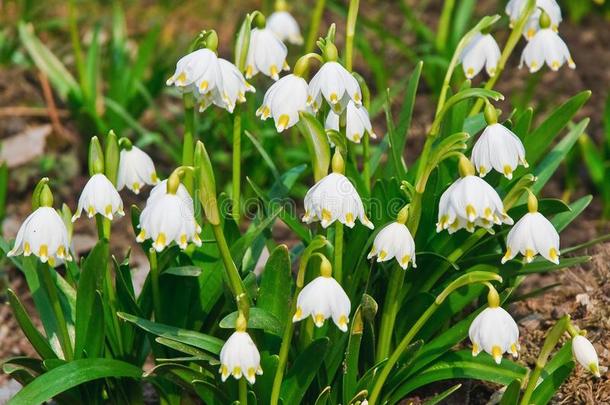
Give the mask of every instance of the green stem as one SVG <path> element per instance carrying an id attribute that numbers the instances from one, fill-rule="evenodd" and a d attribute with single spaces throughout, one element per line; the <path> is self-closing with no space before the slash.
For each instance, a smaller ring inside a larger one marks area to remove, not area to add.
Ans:
<path id="1" fill-rule="evenodd" d="M 436 47 L 438 51 L 443 52 L 445 51 L 447 44 L 448 35 L 451 24 L 450 23 L 451 18 L 455 4 L 455 0 L 445 0 L 444 3 L 438 27 L 438 31 L 436 39 Z"/>
<path id="2" fill-rule="evenodd" d="M 345 67 L 348 71 L 352 72 L 353 62 L 353 52 L 355 32 L 359 6 L 359 0 L 350 0 L 347 18 L 346 27 L 345 51 L 344 55 L 345 61 Z"/>
<path id="3" fill-rule="evenodd" d="M 193 95 L 189 93 L 183 95 L 184 113 L 184 131 L 182 155 L 182 166 L 193 166 L 194 156 L 194 144 L 195 110 Z M 184 176 L 183 183 L 192 196 L 194 190 L 193 181 L 193 173 L 187 171 Z"/>
<path id="4" fill-rule="evenodd" d="M 155 321 L 161 322 L 162 307 L 159 278 L 160 280 L 160 274 L 158 266 L 157 255 L 156 251 L 152 247 L 149 251 L 150 273 L 153 299 L 154 313 Z"/>
<path id="5" fill-rule="evenodd" d="M 343 271 L 342 265 L 343 261 L 343 253 L 344 231 L 344 225 L 340 222 L 336 220 L 335 227 L 334 252 L 334 266 L 333 270 L 334 274 L 334 277 L 338 283 L 342 283 Z"/>
<path id="6" fill-rule="evenodd" d="M 375 405 L 380 395 L 386 380 L 394 367 L 402 355 L 416 335 L 449 295 L 459 288 L 469 284 L 480 283 L 487 281 L 502 281 L 501 277 L 495 273 L 479 271 L 474 271 L 463 275 L 452 282 L 437 296 L 435 300 L 420 317 L 401 341 L 388 360 L 385 364 L 373 386 L 369 400 L 369 405 Z"/>
<path id="7" fill-rule="evenodd" d="M 371 188 L 371 184 L 370 161 L 370 136 L 368 132 L 364 134 L 363 141 L 363 169 L 362 174 L 367 192 L 370 194 Z"/>
<path id="8" fill-rule="evenodd" d="M 313 12 L 311 16 L 310 24 L 309 25 L 310 29 L 307 38 L 305 48 L 305 54 L 313 52 L 316 42 L 320 25 L 324 10 L 325 6 L 325 0 L 316 0 L 316 4 Z"/>
<path id="9" fill-rule="evenodd" d="M 537 385 L 539 379 L 551 353 L 568 327 L 570 319 L 569 315 L 564 315 L 553 327 L 548 333 L 540 353 L 536 361 L 536 365 L 533 371 L 528 378 L 528 383 L 521 399 L 520 404 L 523 405 L 529 405 L 531 397 Z"/>
<path id="10" fill-rule="evenodd" d="M 394 329 L 394 325 L 400 304 L 398 297 L 400 290 L 403 285 L 406 271 L 397 265 L 392 269 L 392 273 L 388 284 L 387 291 L 385 296 L 377 347 L 376 362 L 380 361 L 388 357 L 391 345 L 391 340 Z"/>
<path id="11" fill-rule="evenodd" d="M 244 285 L 238 270 L 233 260 L 227 243 L 221 225 L 212 225 L 213 232 L 218 246 L 221 257 L 223 261 L 230 287 L 234 297 L 238 297 L 246 293 Z"/>
<path id="12" fill-rule="evenodd" d="M 241 165 L 241 117 L 239 107 L 236 107 L 234 112 L 233 133 L 233 144 L 232 181 L 232 216 L 236 223 L 239 224 L 241 211 L 240 198 Z"/>
<path id="13" fill-rule="evenodd" d="M 239 384 L 239 401 L 240 405 L 247 405 L 248 401 L 247 399 L 248 393 L 247 381 L 246 381 L 245 377 L 244 377 L 240 379 Z"/>
<path id="14" fill-rule="evenodd" d="M 50 272 L 55 271 L 51 266 L 46 266 L 39 271 L 39 272 L 48 294 L 55 317 L 59 342 L 64 354 L 64 359 L 67 361 L 71 361 L 73 357 L 72 345 L 71 342 L 64 313 L 62 309 L 57 287 L 52 277 Z"/>
<path id="15" fill-rule="evenodd" d="M 70 0 L 68 4 L 68 13 L 70 38 L 71 40 L 74 53 L 74 59 L 79 78 L 80 83 L 83 89 L 89 89 L 85 82 L 86 79 L 85 68 L 83 53 L 80 41 L 77 20 L 76 9 L 74 0 Z M 86 96 L 93 96 L 89 94 Z"/>

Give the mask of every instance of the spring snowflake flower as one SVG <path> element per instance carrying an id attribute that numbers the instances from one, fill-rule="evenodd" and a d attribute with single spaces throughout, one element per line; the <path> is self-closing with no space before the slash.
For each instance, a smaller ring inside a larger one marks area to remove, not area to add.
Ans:
<path id="1" fill-rule="evenodd" d="M 530 193 L 528 200 L 528 206 L 529 212 L 522 217 L 511 229 L 508 234 L 506 243 L 507 247 L 506 253 L 502 259 L 502 263 L 512 259 L 519 253 L 523 255 L 527 263 L 532 262 L 536 254 L 540 254 L 546 259 L 558 265 L 560 252 L 559 248 L 560 242 L 560 238 L 558 233 L 551 222 L 538 212 L 538 206 L 536 198 Z"/>
<path id="2" fill-rule="evenodd" d="M 500 58 L 501 52 L 497 43 L 491 34 L 485 34 L 477 33 L 465 48 L 461 56 L 461 61 L 464 73 L 469 80 L 475 76 L 485 67 L 486 71 L 490 77 L 494 76 L 497 70 L 498 63 Z"/>
<path id="3" fill-rule="evenodd" d="M 249 383 L 254 384 L 256 375 L 262 375 L 263 371 L 260 365 L 260 354 L 255 344 L 248 333 L 244 330 L 236 330 L 225 343 L 222 348 L 220 354 L 220 361 L 221 365 L 219 370 L 223 383 L 231 374 L 235 379 L 239 379 L 243 376 Z"/>
<path id="4" fill-rule="evenodd" d="M 341 113 L 350 100 L 354 102 L 356 106 L 361 106 L 362 102 L 362 96 L 360 87 L 356 79 L 352 76 L 350 72 L 339 63 L 335 61 L 326 61 L 322 66 L 310 82 L 307 103 L 315 110 L 319 109 L 321 97 L 324 97 L 335 112 Z"/>
<path id="5" fill-rule="evenodd" d="M 331 318 L 338 328 L 343 332 L 347 332 L 351 305 L 349 298 L 339 283 L 331 276 L 332 270 L 329 260 L 324 260 L 321 266 L 320 275 L 304 287 L 298 295 L 296 311 L 293 317 L 293 322 L 297 322 L 311 316 L 316 327 L 322 327 L 326 319 Z"/>
<path id="6" fill-rule="evenodd" d="M 72 261 L 69 249 L 69 238 L 67 229 L 62 219 L 55 209 L 50 206 L 41 206 L 28 216 L 21 226 L 17 234 L 14 246 L 6 255 L 10 257 L 20 255 L 29 256 L 33 254 L 38 257 L 44 263 L 49 262 L 50 265 L 54 265 L 57 259 Z"/>
<path id="7" fill-rule="evenodd" d="M 287 41 L 292 44 L 297 45 L 301 45 L 303 42 L 303 38 L 298 24 L 294 17 L 288 12 L 283 10 L 273 12 L 268 18 L 266 25 L 272 32 L 276 34 L 281 41 Z"/>
<path id="8" fill-rule="evenodd" d="M 406 225 L 400 219 L 385 226 L 377 235 L 374 240 L 372 248 L 366 259 L 370 259 L 377 255 L 377 262 L 383 262 L 395 258 L 396 260 L 403 269 L 407 268 L 411 261 L 414 268 L 416 267 L 415 254 L 415 244 L 412 236 Z"/>
<path id="9" fill-rule="evenodd" d="M 600 376 L 599 361 L 598 356 L 594 347 L 588 339 L 581 335 L 576 335 L 572 340 L 572 349 L 573 355 L 579 364 L 583 367 L 588 370 L 594 375 L 599 378 Z"/>
<path id="10" fill-rule="evenodd" d="M 215 52 L 207 48 L 203 48 L 194 51 L 182 57 L 177 63 L 175 73 L 165 82 L 169 86 L 173 85 L 183 92 L 190 92 L 195 91 L 202 96 L 216 88 L 222 79 L 219 71 L 218 58 Z"/>
<path id="11" fill-rule="evenodd" d="M 461 178 L 457 180 L 442 194 L 439 205 L 438 221 L 436 226 L 437 232 L 448 230 L 450 234 L 464 228 L 470 232 L 474 231 L 475 226 L 482 227 L 490 231 L 494 224 L 513 224 L 512 220 L 506 213 L 502 201 L 494 189 L 482 179 L 474 175 L 474 168 L 467 158 L 461 157 L 459 166 Z"/>
<path id="12" fill-rule="evenodd" d="M 556 0 L 537 0 L 535 8 L 526 25 L 526 29 L 524 30 L 524 34 L 528 39 L 532 38 L 539 27 L 539 21 L 542 9 L 547 13 L 551 21 L 551 26 L 553 30 L 557 31 L 558 27 L 562 20 L 562 16 L 561 9 Z M 510 24 L 511 28 L 521 16 L 524 10 L 527 0 L 510 0 L 507 5 L 505 11 L 510 19 Z"/>
<path id="13" fill-rule="evenodd" d="M 524 63 L 528 66 L 531 73 L 536 72 L 541 69 L 545 62 L 551 70 L 556 71 L 565 63 L 573 70 L 576 66 L 565 43 L 556 32 L 549 28 L 544 28 L 539 30 L 527 44 L 523 51 L 521 58 L 520 67 L 522 67 Z"/>
<path id="14" fill-rule="evenodd" d="M 492 169 L 504 175 L 507 179 L 511 180 L 514 172 L 519 164 L 528 167 L 528 164 L 525 159 L 525 150 L 521 141 L 512 131 L 497 122 L 487 126 L 473 147 L 471 159 L 480 176 L 483 177 Z"/>
<path id="15" fill-rule="evenodd" d="M 320 221 L 323 228 L 326 228 L 337 220 L 343 224 L 351 228 L 355 225 L 355 219 L 358 218 L 362 224 L 373 230 L 374 226 L 367 217 L 364 211 L 364 207 L 360 197 L 351 182 L 342 174 L 343 160 L 337 152 L 333 158 L 333 173 L 329 174 L 316 183 L 307 193 L 304 199 L 305 211 L 302 221 L 309 224 L 316 221 Z"/>
<path id="16" fill-rule="evenodd" d="M 188 199 L 182 193 L 188 193 L 185 188 L 182 192 L 175 182 L 166 180 L 155 187 L 147 201 L 146 206 L 140 216 L 140 231 L 135 240 L 140 243 L 147 239 L 152 239 L 154 248 L 159 252 L 174 241 L 181 249 L 185 249 L 190 241 L 197 246 L 201 246 L 202 241 L 199 236 L 201 228 L 195 220 L 192 199 L 189 194 Z M 156 188 L 164 184 L 166 189 Z"/>
<path id="17" fill-rule="evenodd" d="M 503 354 L 509 352 L 515 357 L 518 357 L 519 345 L 519 330 L 517 324 L 508 312 L 499 306 L 500 300 L 497 291 L 489 284 L 488 302 L 489 306 L 480 313 L 473 321 L 469 329 L 469 337 L 472 343 L 472 355 L 477 356 L 481 351 L 485 351 L 492 356 L 497 364 L 500 364 Z"/>
<path id="18" fill-rule="evenodd" d="M 194 213 L 194 204 L 193 200 L 185 186 L 183 184 L 179 184 L 176 194 L 189 209 Z M 167 179 L 160 182 L 154 187 L 151 190 L 149 196 L 147 200 L 147 204 L 153 200 L 160 197 L 164 196 L 167 192 L 167 184 L 168 180 Z"/>
<path id="19" fill-rule="evenodd" d="M 283 77 L 272 85 L 267 91 L 264 97 L 263 104 L 256 110 L 256 116 L 260 116 L 263 121 L 272 116 L 274 119 L 277 131 L 280 132 L 295 125 L 299 120 L 299 113 L 305 111 L 309 111 L 306 101 L 307 99 L 307 82 L 301 77 L 294 74 L 290 74 Z"/>
<path id="20" fill-rule="evenodd" d="M 156 172 L 154 164 L 149 155 L 136 146 L 130 146 L 132 147 L 121 150 L 118 171 L 117 188 L 119 191 L 126 187 L 138 195 L 141 189 L 145 185 L 155 185 L 159 182 Z"/>
<path id="21" fill-rule="evenodd" d="M 246 78 L 249 79 L 260 72 L 270 77 L 274 80 L 278 80 L 280 69 L 286 70 L 290 69 L 286 61 L 287 53 L 287 48 L 271 29 L 267 28 L 254 28 L 251 32 L 250 41 L 246 61 Z"/>
<path id="22" fill-rule="evenodd" d="M 373 131 L 368 112 L 364 106 L 358 106 L 351 100 L 347 103 L 345 128 L 346 136 L 349 140 L 359 144 L 364 134 L 368 133 L 371 138 L 375 139 L 377 136 Z M 330 110 L 325 121 L 325 129 L 331 129 L 339 132 L 339 125 L 340 115 L 331 110 Z"/>
<path id="23" fill-rule="evenodd" d="M 84 209 L 90 219 L 96 214 L 100 214 L 110 220 L 113 220 L 115 214 L 122 216 L 124 215 L 123 204 L 118 191 L 112 183 L 104 174 L 98 173 L 91 177 L 85 186 L 81 194 L 76 211 L 72 219 L 74 223 L 81 215 Z"/>
<path id="24" fill-rule="evenodd" d="M 237 103 L 242 103 L 246 101 L 245 94 L 248 92 L 255 92 L 254 87 L 247 82 L 241 73 L 234 64 L 222 58 L 217 58 L 218 69 L 221 79 L 212 89 L 208 91 L 209 82 L 205 80 L 199 81 L 198 91 L 199 111 L 203 112 L 210 104 L 214 104 L 219 107 L 224 108 L 230 113 L 232 113 Z"/>

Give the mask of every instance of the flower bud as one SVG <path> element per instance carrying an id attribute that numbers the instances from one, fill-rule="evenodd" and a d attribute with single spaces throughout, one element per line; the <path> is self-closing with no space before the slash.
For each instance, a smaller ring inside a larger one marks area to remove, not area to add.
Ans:
<path id="1" fill-rule="evenodd" d="M 594 347 L 588 339 L 581 335 L 576 335 L 572 340 L 572 351 L 576 361 L 598 378 L 600 377 L 599 363 L 598 356 Z"/>

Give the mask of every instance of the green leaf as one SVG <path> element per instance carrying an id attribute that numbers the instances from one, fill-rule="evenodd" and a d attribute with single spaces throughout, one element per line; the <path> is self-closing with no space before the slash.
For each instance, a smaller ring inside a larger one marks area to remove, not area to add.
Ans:
<path id="1" fill-rule="evenodd" d="M 578 217 L 591 202 L 593 198 L 591 195 L 587 195 L 570 204 L 570 211 L 558 214 L 551 221 L 551 222 L 557 230 L 558 232 L 562 232 L 572 221 Z"/>
<path id="2" fill-rule="evenodd" d="M 261 308 L 253 307 L 250 310 L 248 320 L 248 328 L 255 329 L 261 329 L 277 336 L 282 336 L 283 328 L 282 330 L 282 325 L 273 314 Z M 238 310 L 224 317 L 219 323 L 219 327 L 227 329 L 234 329 L 235 327 L 238 314 Z"/>
<path id="3" fill-rule="evenodd" d="M 423 405 L 435 405 L 440 403 L 443 401 L 456 391 L 461 388 L 462 384 L 456 384 L 440 394 L 436 395 L 431 399 L 426 401 Z"/>
<path id="4" fill-rule="evenodd" d="M 561 258 L 559 264 L 555 264 L 542 259 L 537 260 L 531 263 L 527 264 L 520 270 L 519 274 L 541 273 L 553 271 L 569 267 L 577 266 L 578 265 L 589 262 L 592 258 L 589 256 L 581 256 L 579 257 L 575 257 Z"/>
<path id="5" fill-rule="evenodd" d="M 137 379 L 142 378 L 142 370 L 126 362 L 110 359 L 99 358 L 97 359 L 82 359 L 76 360 L 58 367 L 38 377 L 20 391 L 9 402 L 10 405 L 35 405 L 40 404 L 72 388 L 84 383 L 98 379 L 127 377 Z"/>
<path id="6" fill-rule="evenodd" d="M 361 311 L 361 307 L 359 306 L 354 314 L 350 329 L 349 338 L 345 354 L 343 380 L 343 403 L 349 403 L 350 400 L 356 393 L 357 380 L 359 368 L 359 357 L 364 327 Z"/>
<path id="7" fill-rule="evenodd" d="M 547 149 L 552 144 L 554 139 L 567 124 L 571 121 L 574 116 L 591 96 L 591 91 L 586 90 L 576 95 L 557 108 L 547 119 L 524 139 L 524 145 L 526 152 L 526 158 L 531 165 L 536 165 L 540 159 L 544 156 Z"/>
<path id="8" fill-rule="evenodd" d="M 395 129 L 394 122 L 391 110 L 391 102 L 389 89 L 386 89 L 386 102 L 384 106 L 387 130 L 387 138 L 389 139 L 389 143 L 392 159 L 391 159 L 393 166 L 394 172 L 399 179 L 405 178 L 407 171 L 407 167 L 402 155 L 402 149 L 400 149 L 400 145 L 402 142 L 399 135 Z"/>
<path id="9" fill-rule="evenodd" d="M 321 391 L 316 400 L 314 404 L 315 405 L 327 405 L 329 400 L 330 400 L 331 388 L 332 387 L 328 386 Z"/>
<path id="10" fill-rule="evenodd" d="M 280 178 L 279 172 L 272 159 L 256 137 L 248 131 L 246 129 L 245 134 L 255 147 L 269 168 L 274 178 L 277 180 Z"/>
<path id="11" fill-rule="evenodd" d="M 403 99 L 403 101 L 399 116 L 398 124 L 395 129 L 396 139 L 392 140 L 392 145 L 396 145 L 396 147 L 401 154 L 405 148 L 408 132 L 410 127 L 417 91 L 423 66 L 423 62 L 421 60 L 415 67 L 409 78 Z"/>
<path id="12" fill-rule="evenodd" d="M 537 405 L 544 405 L 550 402 L 563 383 L 570 375 L 574 367 L 574 362 L 570 361 L 562 366 L 542 380 L 533 392 L 530 402 Z"/>
<path id="13" fill-rule="evenodd" d="M 314 175 L 316 181 L 327 175 L 331 159 L 330 148 L 326 132 L 323 127 L 313 114 L 301 111 L 298 126 L 306 140 L 312 159 Z"/>
<path id="14" fill-rule="evenodd" d="M 199 348 L 214 354 L 219 354 L 224 342 L 217 338 L 198 332 L 182 329 L 167 325 L 153 322 L 130 314 L 119 312 L 117 315 L 122 319 L 127 321 L 152 334 L 189 345 Z"/>
<path id="15" fill-rule="evenodd" d="M 179 266 L 175 267 L 170 267 L 162 271 L 161 274 L 163 275 L 167 274 L 172 275 L 184 277 L 198 277 L 202 272 L 200 268 L 196 266 Z"/>
<path id="16" fill-rule="evenodd" d="M 284 404 L 297 404 L 301 402 L 304 395 L 317 373 L 324 359 L 328 349 L 329 341 L 328 337 L 324 337 L 314 341 L 304 350 L 299 353 L 292 366 L 286 375 L 282 384 L 280 396 Z"/>
<path id="17" fill-rule="evenodd" d="M 216 385 L 207 381 L 199 380 L 195 380 L 191 382 L 193 388 L 199 397 L 203 400 L 205 404 L 214 405 L 220 405 L 232 403 L 227 395 L 226 391 L 220 388 Z"/>
<path id="18" fill-rule="evenodd" d="M 57 358 L 57 356 L 46 339 L 38 330 L 34 325 L 31 319 L 27 313 L 24 307 L 15 294 L 13 290 L 9 289 L 7 291 L 8 299 L 14 315 L 22 331 L 38 354 L 44 359 L 51 358 Z"/>
<path id="19" fill-rule="evenodd" d="M 545 215 L 547 217 L 560 213 L 569 211 L 570 207 L 562 200 L 558 199 L 539 199 L 539 207 L 538 211 Z M 512 208 L 508 212 L 509 216 L 515 220 L 515 221 L 525 215 L 528 211 L 527 204 L 525 203 Z"/>
<path id="20" fill-rule="evenodd" d="M 291 263 L 288 248 L 284 245 L 279 245 L 271 254 L 267 261 L 263 273 L 262 271 L 259 293 L 259 297 L 257 301 L 257 307 L 275 316 L 280 325 L 284 325 L 289 321 L 292 286 L 293 282 L 291 271 Z"/>
<path id="21" fill-rule="evenodd" d="M 508 385 L 502 397 L 499 405 L 517 405 L 519 400 L 520 394 L 520 388 L 523 381 L 516 379 Z"/>

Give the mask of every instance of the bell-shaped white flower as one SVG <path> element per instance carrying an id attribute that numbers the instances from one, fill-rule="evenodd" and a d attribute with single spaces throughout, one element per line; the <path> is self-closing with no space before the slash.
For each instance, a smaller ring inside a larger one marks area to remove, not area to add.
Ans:
<path id="1" fill-rule="evenodd" d="M 491 34 L 485 34 L 477 33 L 468 44 L 461 55 L 461 61 L 464 73 L 469 80 L 475 76 L 485 67 L 487 73 L 491 78 L 495 75 L 500 57 L 501 52 L 497 43 Z"/>
<path id="2" fill-rule="evenodd" d="M 184 56 L 177 62 L 176 69 L 173 75 L 165 82 L 169 86 L 173 85 L 183 92 L 189 92 L 196 91 L 199 95 L 203 95 L 211 91 L 217 87 L 222 79 L 220 74 L 216 52 L 206 48 L 202 48 L 194 51 Z"/>
<path id="3" fill-rule="evenodd" d="M 581 366 L 588 370 L 594 375 L 599 378 L 600 374 L 599 361 L 597 353 L 594 347 L 588 339 L 581 335 L 576 335 L 572 340 L 572 348 L 573 356 Z"/>
<path id="4" fill-rule="evenodd" d="M 303 40 L 298 23 L 290 13 L 284 10 L 280 10 L 272 13 L 267 19 L 266 26 L 282 41 L 287 41 L 292 44 L 299 45 L 303 44 Z"/>
<path id="5" fill-rule="evenodd" d="M 198 91 L 199 109 L 200 112 L 204 111 L 210 104 L 214 104 L 219 107 L 223 108 L 232 113 L 237 103 L 242 103 L 246 101 L 245 96 L 246 92 L 255 92 L 254 87 L 249 84 L 234 64 L 222 58 L 217 58 L 218 73 L 220 78 L 212 89 L 209 89 L 209 82 L 206 80 L 199 81 Z"/>
<path id="6" fill-rule="evenodd" d="M 307 83 L 303 78 L 294 74 L 290 74 L 283 77 L 272 85 L 267 91 L 264 97 L 263 104 L 256 110 L 256 116 L 260 116 L 263 121 L 272 116 L 275 122 L 277 131 L 280 132 L 295 125 L 299 120 L 299 113 L 305 111 L 309 111 L 306 101 L 307 99 Z"/>
<path id="7" fill-rule="evenodd" d="M 371 138 L 375 139 L 377 136 L 373 131 L 368 112 L 364 106 L 358 106 L 351 100 L 347 103 L 345 122 L 345 127 L 346 137 L 351 141 L 359 144 L 364 134 L 368 133 Z M 339 123 L 340 115 L 331 110 L 330 110 L 325 121 L 325 129 L 331 129 L 339 132 Z"/>
<path id="8" fill-rule="evenodd" d="M 308 104 L 316 111 L 319 107 L 319 101 L 323 96 L 335 112 L 341 113 L 350 99 L 359 107 L 362 103 L 362 96 L 360 87 L 357 81 L 352 74 L 339 63 L 335 61 L 327 61 L 322 66 L 309 83 L 309 95 L 307 100 Z"/>
<path id="9" fill-rule="evenodd" d="M 73 222 L 80 217 L 83 210 L 86 211 L 88 217 L 90 218 L 97 214 L 99 214 L 110 220 L 113 220 L 115 213 L 122 217 L 124 215 L 123 204 L 118 191 L 112 183 L 104 174 L 98 173 L 91 177 L 85 186 L 81 194 L 76 211 L 72 219 Z"/>
<path id="10" fill-rule="evenodd" d="M 371 229 L 375 228 L 371 221 L 367 218 L 362 201 L 355 188 L 349 180 L 342 173 L 343 162 L 338 151 L 333 157 L 333 173 L 329 174 L 316 183 L 306 194 L 304 199 L 305 213 L 302 219 L 303 222 L 309 223 L 320 221 L 323 228 L 326 228 L 337 220 L 343 224 L 351 228 L 355 225 L 355 220 L 358 218 L 362 224 Z"/>
<path id="11" fill-rule="evenodd" d="M 13 248 L 6 255 L 10 257 L 20 255 L 29 256 L 33 254 L 38 257 L 44 263 L 48 262 L 54 266 L 57 259 L 72 261 L 69 249 L 69 238 L 66 226 L 62 219 L 55 209 L 49 206 L 41 206 L 29 215 L 22 224 L 17 234 Z"/>
<path id="12" fill-rule="evenodd" d="M 191 198 L 179 194 L 179 188 L 176 180 L 161 182 L 153 191 L 162 184 L 166 185 L 165 189 L 157 189 L 153 195 L 152 191 L 140 216 L 140 231 L 136 239 L 139 243 L 150 238 L 153 242 L 152 246 L 156 251 L 161 251 L 173 241 L 182 249 L 186 248 L 189 242 L 193 242 L 196 246 L 200 246 L 202 242 L 199 236 L 201 229 L 195 219 Z"/>
<path id="13" fill-rule="evenodd" d="M 513 224 L 512 220 L 506 213 L 502 201 L 495 190 L 482 179 L 474 175 L 474 168 L 467 158 L 461 157 L 459 165 L 461 178 L 457 180 L 442 194 L 439 205 L 438 221 L 436 225 L 437 232 L 447 229 L 450 234 L 464 228 L 471 233 L 477 225 L 490 231 L 494 224 Z"/>
<path id="14" fill-rule="evenodd" d="M 543 28 L 538 31 L 525 47 L 521 56 L 520 68 L 525 63 L 528 67 L 530 72 L 534 73 L 542 68 L 545 62 L 551 70 L 556 71 L 565 63 L 573 70 L 576 66 L 565 43 L 556 32 L 549 28 Z"/>
<path id="15" fill-rule="evenodd" d="M 167 192 L 167 184 L 168 180 L 167 179 L 160 182 L 154 187 L 150 190 L 149 196 L 147 200 L 147 205 L 153 200 L 160 197 L 164 196 Z M 183 184 L 179 184 L 176 194 L 189 209 L 194 213 L 194 204 L 193 200 L 185 186 Z"/>
<path id="16" fill-rule="evenodd" d="M 519 164 L 528 167 L 528 163 L 525 159 L 525 150 L 521 141 L 514 133 L 498 122 L 487 126 L 473 147 L 471 159 L 473 164 L 481 177 L 484 177 L 489 171 L 493 169 L 502 174 L 508 179 L 512 179 L 513 173 Z"/>
<path id="17" fill-rule="evenodd" d="M 377 262 L 383 262 L 395 258 L 396 260 L 403 269 L 407 268 L 411 261 L 414 268 L 416 267 L 415 254 L 415 244 L 412 236 L 407 226 L 399 221 L 395 221 L 385 226 L 377 235 L 374 240 L 372 248 L 367 258 L 370 259 L 377 255 Z"/>
<path id="18" fill-rule="evenodd" d="M 120 153 L 117 182 L 117 190 L 121 190 L 126 187 L 138 195 L 141 189 L 145 185 L 154 185 L 159 182 L 153 162 L 149 155 L 136 146 L 130 146 L 130 148 L 122 149 Z"/>
<path id="19" fill-rule="evenodd" d="M 311 316 L 316 327 L 322 327 L 326 319 L 331 318 L 338 328 L 343 332 L 347 332 L 351 305 L 349 298 L 341 286 L 332 276 L 332 269 L 330 264 L 327 259 L 323 259 L 319 276 L 313 280 L 302 289 L 297 298 L 297 302 L 296 311 L 293 317 L 293 322 L 297 322 Z"/>
<path id="20" fill-rule="evenodd" d="M 257 375 L 262 375 L 263 371 L 260 365 L 260 354 L 255 344 L 248 333 L 244 331 L 236 330 L 229 338 L 222 347 L 220 354 L 220 370 L 221 378 L 223 382 L 231 375 L 236 379 L 245 378 L 249 383 L 254 384 Z"/>
<path id="21" fill-rule="evenodd" d="M 524 31 L 524 35 L 529 39 L 533 36 L 538 29 L 541 10 L 544 10 L 550 18 L 551 22 L 551 27 L 556 31 L 562 20 L 562 16 L 561 9 L 556 0 L 537 0 L 535 8 L 526 25 L 526 29 Z M 510 19 L 510 24 L 511 28 L 521 16 L 524 10 L 527 0 L 510 0 L 507 4 L 505 11 Z"/>
<path id="22" fill-rule="evenodd" d="M 502 259 L 502 263 L 512 259 L 519 253 L 523 255 L 526 262 L 528 263 L 532 262 L 535 256 L 539 254 L 553 263 L 558 264 L 560 252 L 559 248 L 560 242 L 560 238 L 558 233 L 550 221 L 537 211 L 537 200 L 531 193 L 528 200 L 529 212 L 522 217 L 511 229 L 508 234 L 506 243 L 507 247 L 506 253 Z"/>
<path id="23" fill-rule="evenodd" d="M 497 364 L 500 364 L 503 354 L 509 352 L 515 357 L 518 357 L 519 345 L 519 330 L 517 324 L 508 312 L 501 307 L 497 306 L 494 307 L 490 306 L 482 311 L 473 321 L 469 329 L 469 337 L 473 345 L 472 350 L 473 356 L 477 356 L 481 351 L 485 351 L 492 356 Z"/>
<path id="24" fill-rule="evenodd" d="M 271 29 L 267 28 L 254 28 L 251 32 L 250 41 L 246 61 L 246 78 L 249 79 L 260 72 L 270 77 L 274 80 L 278 80 L 280 70 L 288 70 L 289 67 L 286 61 L 287 53 L 287 48 Z"/>

